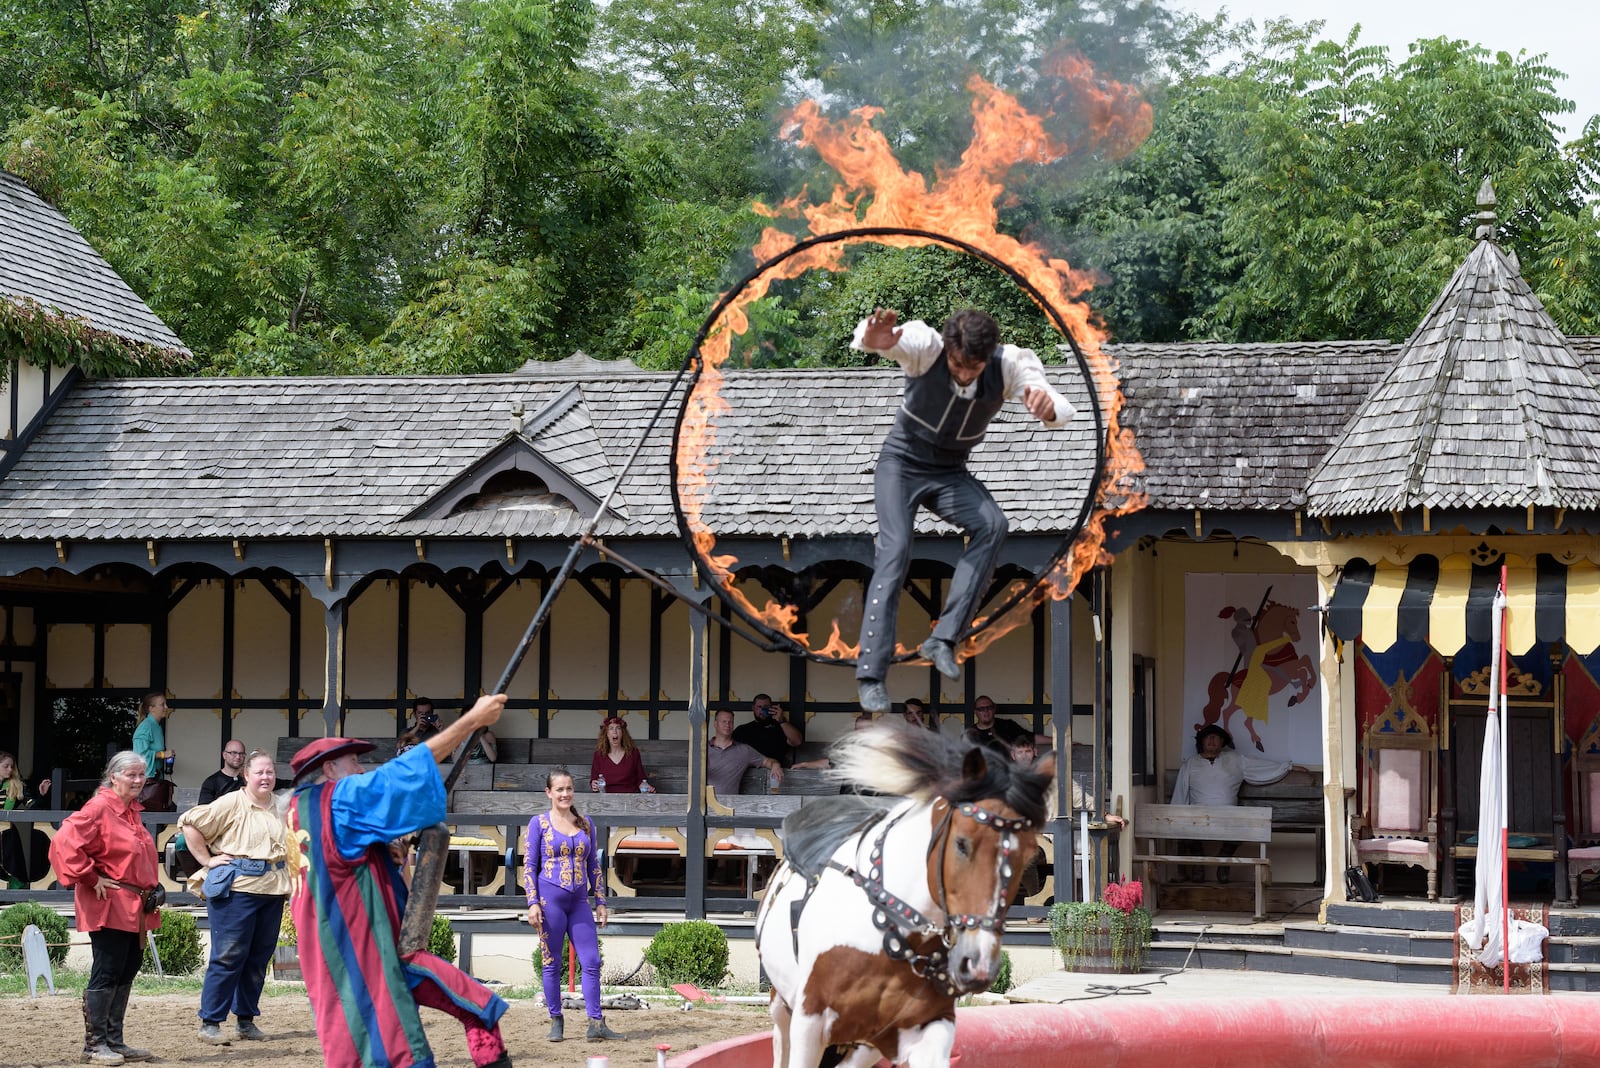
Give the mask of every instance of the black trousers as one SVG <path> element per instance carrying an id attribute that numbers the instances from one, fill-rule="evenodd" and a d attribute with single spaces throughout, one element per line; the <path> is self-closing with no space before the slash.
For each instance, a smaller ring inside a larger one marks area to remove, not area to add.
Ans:
<path id="1" fill-rule="evenodd" d="M 112 990 L 132 983 L 142 965 L 142 947 L 138 933 L 107 928 L 89 932 L 92 954 L 92 968 L 87 990 Z"/>
<path id="2" fill-rule="evenodd" d="M 922 461 L 889 444 L 880 453 L 875 474 L 875 506 L 879 526 L 873 573 L 864 604 L 856 678 L 883 680 L 895 651 L 897 616 L 901 591 L 910 568 L 916 512 L 921 506 L 961 529 L 970 541 L 957 564 L 933 637 L 951 643 L 968 626 L 992 577 L 1008 528 L 1007 519 L 985 486 L 969 473 L 964 463 L 944 464 Z"/>

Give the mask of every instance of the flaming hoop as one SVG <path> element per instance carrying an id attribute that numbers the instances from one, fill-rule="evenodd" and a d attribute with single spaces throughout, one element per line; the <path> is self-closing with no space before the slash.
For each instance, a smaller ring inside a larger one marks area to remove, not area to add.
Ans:
<path id="1" fill-rule="evenodd" d="M 706 318 L 690 347 L 688 361 L 692 369 L 675 426 L 670 462 L 674 508 L 686 548 L 702 572 L 713 577 L 713 590 L 741 619 L 776 646 L 819 663 L 854 665 L 856 660 L 837 639 L 837 623 L 825 649 L 813 649 L 789 628 L 800 612 L 794 606 L 771 601 L 760 610 L 738 589 L 731 568 L 735 558 L 711 554 L 716 538 L 704 520 L 697 501 L 686 506 L 680 462 L 682 437 L 702 376 L 710 364 L 700 350 L 730 308 L 736 305 L 744 292 L 789 259 L 825 245 L 874 241 L 887 244 L 944 245 L 987 262 L 1011 278 L 1045 313 L 1071 349 L 1083 380 L 1094 427 L 1094 467 L 1074 522 L 1050 558 L 1029 583 L 1017 587 L 996 610 L 974 621 L 960 636 L 959 644 L 972 643 L 973 651 L 987 643 L 976 639 L 1026 604 L 1030 608 L 1059 587 L 1053 580 L 1070 563 L 1069 556 L 1105 489 L 1106 447 L 1105 425 L 1094 374 L 1065 317 L 1021 271 L 986 250 L 953 236 L 910 227 L 875 226 L 853 228 L 817 235 L 795 243 L 760 264 L 720 298 Z M 899 647 L 891 662 L 900 663 L 919 659 L 917 652 Z M 704 469 L 693 472 L 694 481 L 701 486 L 708 477 Z M 703 457 L 695 457 L 695 463 L 704 468 Z"/>

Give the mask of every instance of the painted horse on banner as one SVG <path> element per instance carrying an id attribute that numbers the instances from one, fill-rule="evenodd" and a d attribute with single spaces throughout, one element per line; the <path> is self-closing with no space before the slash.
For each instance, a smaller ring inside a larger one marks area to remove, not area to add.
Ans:
<path id="1" fill-rule="evenodd" d="M 834 745 L 834 776 L 889 797 L 847 795 L 819 800 L 790 815 L 784 823 L 785 859 L 770 883 L 756 923 L 757 950 L 772 985 L 774 1068 L 873 1065 L 881 1055 L 911 1068 L 948 1068 L 954 1041 L 956 998 L 988 988 L 998 968 L 1004 919 L 1048 812 L 1053 766 L 1048 756 L 1034 766 L 1014 765 L 982 747 L 894 724 L 853 733 Z"/>
<path id="2" fill-rule="evenodd" d="M 1233 671 L 1218 671 L 1208 683 L 1208 700 L 1196 729 L 1217 723 L 1229 731 L 1232 714 L 1243 710 L 1247 730 L 1257 750 L 1264 748 L 1255 723 L 1268 721 L 1270 696 L 1288 688 L 1291 692 L 1287 702 L 1291 707 L 1307 699 L 1318 683 L 1317 666 L 1309 654 L 1300 654 L 1294 644 L 1300 640 L 1299 609 L 1269 599 L 1252 621 L 1246 608 L 1224 608 L 1218 618 L 1233 619 L 1233 639 L 1240 652 Z"/>

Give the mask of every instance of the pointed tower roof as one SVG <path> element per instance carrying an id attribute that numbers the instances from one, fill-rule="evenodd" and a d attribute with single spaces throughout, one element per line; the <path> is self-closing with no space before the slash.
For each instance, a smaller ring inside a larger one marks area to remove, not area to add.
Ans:
<path id="1" fill-rule="evenodd" d="M 1307 512 L 1321 516 L 1370 514 L 1424 507 L 1435 509 L 1553 507 L 1600 510 L 1600 388 L 1522 277 L 1517 262 L 1495 243 L 1494 189 L 1486 178 L 1479 192 L 1477 243 L 1401 350 L 1392 369 L 1366 399 L 1314 471 L 1307 485 Z"/>

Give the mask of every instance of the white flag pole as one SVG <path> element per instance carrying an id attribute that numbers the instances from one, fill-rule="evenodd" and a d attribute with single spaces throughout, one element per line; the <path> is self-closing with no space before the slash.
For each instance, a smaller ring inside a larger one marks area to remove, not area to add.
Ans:
<path id="1" fill-rule="evenodd" d="M 1508 710 L 1507 690 L 1509 681 L 1508 626 L 1508 567 L 1502 562 L 1499 602 L 1500 608 L 1499 630 L 1500 638 L 1500 683 L 1499 692 L 1501 767 L 1501 823 L 1498 829 L 1501 836 L 1502 954 L 1503 992 L 1510 993 L 1509 884 L 1509 811 Z"/>

